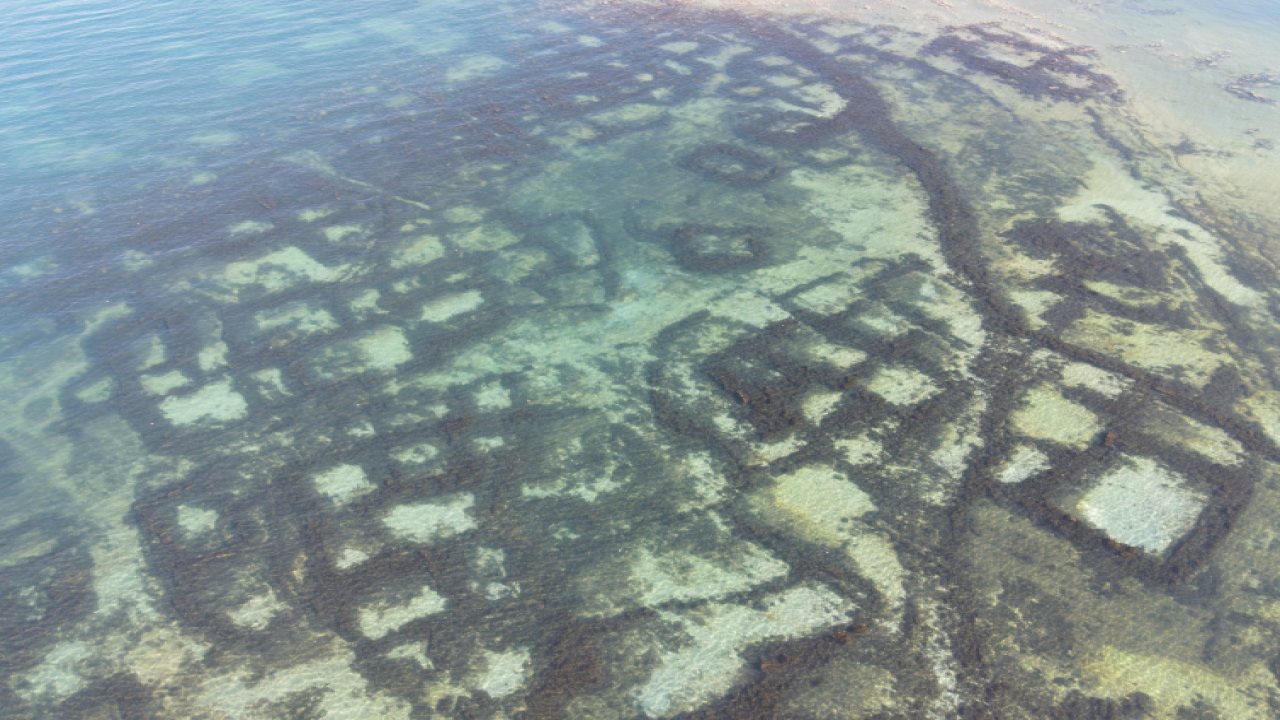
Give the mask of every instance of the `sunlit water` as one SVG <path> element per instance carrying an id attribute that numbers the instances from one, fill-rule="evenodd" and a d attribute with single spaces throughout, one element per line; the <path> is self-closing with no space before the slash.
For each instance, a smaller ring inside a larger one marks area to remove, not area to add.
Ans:
<path id="1" fill-rule="evenodd" d="M 1278 15 L 1268 3 L 1238 1 L 1210 9 L 1170 4 L 866 9 L 780 3 L 537 7 L 500 3 L 147 3 L 20 2 L 0 15 L 0 401 L 0 713 L 6 717 L 875 718 L 1272 718 L 1280 711 L 1280 557 L 1274 519 L 1280 500 L 1274 207 L 1280 61 L 1268 49 Z"/>

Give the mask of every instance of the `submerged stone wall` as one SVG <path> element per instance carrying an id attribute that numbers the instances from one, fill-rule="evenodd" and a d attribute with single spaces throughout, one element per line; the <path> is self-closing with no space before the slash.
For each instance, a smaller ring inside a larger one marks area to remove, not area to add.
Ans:
<path id="1" fill-rule="evenodd" d="M 0 699 L 16 716 L 397 717 L 1173 717 L 1190 711 L 1251 718 L 1274 715 L 1276 578 L 1267 511 L 1275 501 L 1271 285 L 1237 272 L 1241 252 L 1172 204 L 1113 124 L 1122 95 L 1086 51 L 1051 47 L 999 27 L 958 28 L 934 38 L 858 24 L 666 10 L 602 11 L 513 34 L 515 63 L 463 61 L 409 87 L 408 107 L 377 128 L 335 129 L 328 148 L 290 149 L 267 164 L 229 168 L 202 185 L 210 204 L 136 231 L 128 244 L 149 253 L 189 226 L 211 234 L 208 254 L 114 268 L 118 281 L 158 276 L 178 291 L 131 294 L 126 311 L 80 329 L 85 368 L 58 388 L 59 430 L 73 440 L 122 417 L 148 457 L 129 478 L 127 525 L 143 561 L 131 589 L 151 610 L 103 615 L 113 559 L 95 539 L 18 526 L 1 575 L 13 616 L 0 618 L 6 684 Z M 1081 122 L 1045 121 L 1045 107 Z"/>

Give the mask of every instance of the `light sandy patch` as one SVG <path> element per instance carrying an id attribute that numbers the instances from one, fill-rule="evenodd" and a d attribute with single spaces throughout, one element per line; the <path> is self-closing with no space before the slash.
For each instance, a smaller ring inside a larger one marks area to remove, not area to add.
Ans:
<path id="1" fill-rule="evenodd" d="M 1102 475 L 1096 484 L 1080 498 L 1076 506 L 1084 520 L 1119 542 L 1156 554 L 1162 553 L 1192 529 L 1208 499 L 1206 494 L 1190 485 L 1186 479 L 1151 458 L 1134 456 L 1120 466 Z"/>
<path id="2" fill-rule="evenodd" d="M 857 465 L 875 462 L 883 452 L 883 445 L 866 433 L 861 433 L 852 437 L 836 439 L 832 444 L 843 453 L 844 457 L 850 464 Z"/>
<path id="3" fill-rule="evenodd" d="M 667 52 L 679 55 L 687 54 L 698 48 L 698 42 L 688 41 L 677 41 L 663 44 L 658 47 Z"/>
<path id="4" fill-rule="evenodd" d="M 463 314 L 476 310 L 484 303 L 484 298 L 480 290 L 471 290 L 463 292 L 445 296 L 426 302 L 423 306 L 420 317 L 423 322 L 441 323 Z"/>
<path id="5" fill-rule="evenodd" d="M 358 548 L 350 547 L 344 547 L 334 561 L 334 566 L 340 570 L 345 570 L 360 565 L 372 557 L 365 551 Z"/>
<path id="6" fill-rule="evenodd" d="M 811 312 L 823 315 L 830 315 L 842 312 L 848 308 L 861 294 L 859 287 L 851 278 L 839 278 L 833 281 L 818 285 L 802 292 L 793 299 L 796 305 Z"/>
<path id="7" fill-rule="evenodd" d="M 844 396 L 840 391 L 821 389 L 812 392 L 805 396 L 802 402 L 802 411 L 807 420 L 815 426 L 819 424 L 838 407 Z"/>
<path id="8" fill-rule="evenodd" d="M 188 385 L 192 382 L 185 374 L 178 370 L 172 370 L 167 372 L 159 374 L 144 375 L 139 378 L 144 391 L 148 394 L 158 396 L 167 394 L 171 391 Z"/>
<path id="9" fill-rule="evenodd" d="M 297 216 L 301 222 L 312 223 L 332 215 L 335 211 L 330 208 L 309 208 L 298 211 Z"/>
<path id="10" fill-rule="evenodd" d="M 1066 386 L 1087 388 L 1111 398 L 1117 397 L 1132 384 L 1128 379 L 1085 363 L 1071 362 L 1062 367 L 1062 381 Z"/>
<path id="11" fill-rule="evenodd" d="M 502 651 L 484 651 L 482 658 L 483 669 L 473 681 L 472 686 L 496 699 L 507 697 L 521 688 L 528 677 L 531 655 L 528 648 L 520 647 Z"/>
<path id="12" fill-rule="evenodd" d="M 804 344 L 803 349 L 806 355 L 812 359 L 839 369 L 848 369 L 866 360 L 867 354 L 861 350 L 820 340 L 816 340 Z"/>
<path id="13" fill-rule="evenodd" d="M 226 85 L 237 87 L 247 86 L 264 80 L 286 74 L 286 69 L 278 64 L 259 59 L 246 59 L 225 64 L 217 68 L 216 75 Z"/>
<path id="14" fill-rule="evenodd" d="M 907 366 L 890 366 L 878 370 L 866 384 L 867 389 L 882 397 L 888 402 L 900 406 L 913 405 L 937 394 L 940 390 L 926 374 Z"/>
<path id="15" fill-rule="evenodd" d="M 216 526 L 219 515 L 216 510 L 202 508 L 186 505 L 179 505 L 176 511 L 176 517 L 177 523 L 187 538 L 193 538 L 213 530 Z"/>
<path id="16" fill-rule="evenodd" d="M 439 455 L 440 451 L 435 444 L 428 442 L 422 442 L 397 448 L 391 452 L 391 457 L 403 464 L 414 465 L 421 465 L 433 459 Z"/>
<path id="17" fill-rule="evenodd" d="M 662 612 L 664 619 L 677 624 L 688 637 L 688 642 L 677 649 L 663 651 L 658 655 L 656 668 L 644 683 L 632 692 L 639 710 L 649 717 L 662 718 L 688 711 L 724 693 L 745 676 L 746 666 L 741 654 L 746 647 L 767 639 L 796 638 L 845 621 L 854 606 L 825 587 L 808 585 L 791 588 L 764 598 L 757 607 L 714 603 L 686 616 Z"/>
<path id="18" fill-rule="evenodd" d="M 444 256 L 446 251 L 442 242 L 437 236 L 427 234 L 419 236 L 404 242 L 391 254 L 390 265 L 394 268 L 401 268 L 413 265 L 426 265 Z"/>
<path id="19" fill-rule="evenodd" d="M 1044 452 L 1031 445 L 1019 445 L 1009 456 L 996 473 L 996 477 L 1000 482 L 1008 484 L 1021 482 L 1049 467 L 1049 458 Z"/>
<path id="20" fill-rule="evenodd" d="M 1018 432 L 1031 438 L 1047 440 L 1068 446 L 1083 449 L 1098 436 L 1104 427 L 1098 417 L 1087 408 L 1064 397 L 1052 387 L 1041 385 L 1033 388 L 1024 395 L 1020 407 L 1011 414 L 1010 421 Z"/>
<path id="21" fill-rule="evenodd" d="M 863 532 L 852 535 L 845 544 L 845 551 L 861 575 L 868 579 L 882 596 L 889 609 L 896 611 L 903 607 L 906 596 L 906 584 L 907 572 L 903 567 L 893 544 L 889 539 L 877 533 Z"/>
<path id="22" fill-rule="evenodd" d="M 363 356 L 366 367 L 381 371 L 390 371 L 413 358 L 407 339 L 402 330 L 393 326 L 384 326 L 359 339 L 356 344 Z"/>
<path id="23" fill-rule="evenodd" d="M 464 252 L 477 252 L 494 251 L 511 246 L 519 242 L 520 238 L 504 227 L 492 224 L 484 224 L 451 236 L 450 240 L 455 247 Z"/>
<path id="24" fill-rule="evenodd" d="M 173 425 L 182 426 L 208 422 L 220 423 L 238 420 L 247 415 L 248 406 L 242 395 L 236 391 L 230 378 L 207 385 L 188 395 L 180 396 L 168 396 L 160 405 L 161 412 Z"/>
<path id="25" fill-rule="evenodd" d="M 227 227 L 227 234 L 234 238 L 238 238 L 256 235 L 262 235 L 274 228 L 273 223 L 251 220 L 244 220 Z"/>
<path id="26" fill-rule="evenodd" d="M 417 594 L 403 601 L 384 599 L 360 608 L 357 613 L 357 621 L 362 633 L 371 640 L 378 640 L 414 621 L 442 611 L 447 607 L 447 600 L 430 588 L 425 586 Z"/>
<path id="27" fill-rule="evenodd" d="M 316 474 L 312 479 L 314 486 L 318 492 L 330 498 L 334 504 L 340 506 L 355 498 L 372 491 L 376 488 L 368 479 L 364 470 L 360 465 L 346 464 L 341 464 Z"/>
<path id="28" fill-rule="evenodd" d="M 493 381 L 485 385 L 474 393 L 477 407 L 482 410 L 499 410 L 510 408 L 512 404 L 509 390 L 504 387 L 500 381 Z"/>
<path id="29" fill-rule="evenodd" d="M 739 592 L 784 575 L 788 572 L 788 566 L 754 544 L 742 543 L 731 565 L 709 558 L 683 552 L 671 552 L 656 554 L 646 549 L 637 550 L 630 565 L 630 594 L 642 605 L 655 608 L 672 601 L 708 600 Z"/>
<path id="30" fill-rule="evenodd" d="M 469 493 L 459 493 L 437 501 L 396 506 L 383 519 L 384 526 L 396 537 L 420 543 L 429 543 L 437 539 L 460 534 L 478 526 L 468 512 L 474 505 L 474 496 Z"/>
<path id="31" fill-rule="evenodd" d="M 849 521 L 857 519 L 876 509 L 872 499 L 843 473 L 828 464 L 803 467 L 778 477 L 772 486 L 765 491 L 765 496 L 775 508 L 793 519 L 798 529 L 807 536 L 825 543 L 838 544 L 846 538 L 846 528 Z"/>
<path id="32" fill-rule="evenodd" d="M 280 612 L 288 609 L 288 606 L 278 600 L 273 592 L 269 590 L 265 593 L 251 598 L 239 606 L 226 612 L 234 624 L 240 627 L 257 631 L 265 630 L 276 615 Z"/>
<path id="33" fill-rule="evenodd" d="M 365 231 L 362 225 L 337 225 L 323 228 L 322 233 L 329 242 L 334 243 L 338 243 L 351 238 L 357 238 L 363 236 Z"/>
<path id="34" fill-rule="evenodd" d="M 222 283 L 233 289 L 259 284 L 269 291 L 279 291 L 302 283 L 331 282 L 340 278 L 346 270 L 345 266 L 331 267 L 321 264 L 296 247 L 291 246 L 270 253 L 255 260 L 233 262 L 227 265 L 222 274 Z"/>

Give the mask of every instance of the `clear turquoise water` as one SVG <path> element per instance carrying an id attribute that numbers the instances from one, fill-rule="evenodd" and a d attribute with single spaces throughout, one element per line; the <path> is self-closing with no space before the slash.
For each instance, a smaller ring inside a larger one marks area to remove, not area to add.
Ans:
<path id="1" fill-rule="evenodd" d="M 99 3 L 24 3 L 7 11 L 3 20 L 6 42 L 0 91 L 6 99 L 0 138 L 6 196 L 6 216 L 20 223 L 6 231 L 6 258 L 20 262 L 50 251 L 49 239 L 70 198 L 115 210 L 127 202 L 144 206 L 148 190 L 186 178 L 192 161 L 207 169 L 241 165 L 277 155 L 284 148 L 335 142 L 335 128 L 350 136 L 383 120 L 360 95 L 360 88 L 384 77 L 401 84 L 421 73 L 441 72 L 445 52 L 458 55 L 500 50 L 493 44 L 510 14 L 493 5 L 434 3 L 429 9 L 405 2 L 402 7 L 353 8 L 346 4 L 201 6 L 105 2 Z M 74 253 L 83 261 L 70 264 L 85 270 L 85 254 L 116 252 L 131 219 L 127 211 L 102 213 L 115 224 L 88 238 L 82 231 L 57 251 Z M 171 241 L 173 248 L 193 249 L 201 245 L 197 232 Z M 409 34 L 414 51 L 387 35 Z M 329 123 L 314 122 L 317 112 L 343 118 Z"/>
<path id="2" fill-rule="evenodd" d="M 1147 112 L 1139 71 L 1105 64 L 1132 26 L 1060 44 L 1011 14 L 997 27 L 899 27 L 819 15 L 766 17 L 643 5 L 579 10 L 508 3 L 131 3 L 110 1 L 14 3 L 0 21 L 0 404 L 0 714 L 9 717 L 907 718 L 1275 717 L 1280 573 L 1272 518 L 1280 502 L 1273 254 L 1268 209 L 1242 207 L 1222 177 L 1274 163 L 1274 78 L 1263 57 L 1222 55 L 1212 34 L 1186 58 L 1173 46 L 1150 88 L 1198 83 L 1221 108 L 1222 123 L 1177 145 Z M 1116 23 L 1155 23 L 1199 13 L 1255 40 L 1280 18 L 1272 3 L 1236 2 L 1204 8 L 1128 2 Z M 1227 91 L 1242 78 L 1259 99 Z"/>

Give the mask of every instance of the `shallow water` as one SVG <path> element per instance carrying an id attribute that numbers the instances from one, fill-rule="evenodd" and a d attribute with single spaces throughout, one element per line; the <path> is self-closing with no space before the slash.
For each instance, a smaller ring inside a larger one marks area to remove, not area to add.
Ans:
<path id="1" fill-rule="evenodd" d="M 0 706 L 6 717 L 911 718 L 1275 717 L 1280 710 L 1280 597 L 1276 260 L 1275 153 L 1280 60 L 1267 48 L 1276 13 L 1260 2 L 1235 2 L 1211 11 L 1170 3 L 846 7 L 839 3 L 546 4 L 475 3 L 146 5 L 108 2 L 30 2 L 2 19 L 1 83 L 0 394 L 9 410 L 0 435 Z"/>

